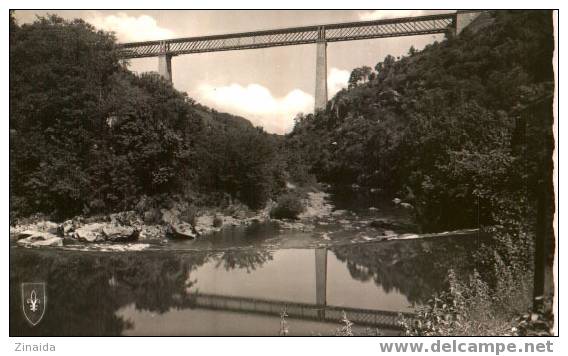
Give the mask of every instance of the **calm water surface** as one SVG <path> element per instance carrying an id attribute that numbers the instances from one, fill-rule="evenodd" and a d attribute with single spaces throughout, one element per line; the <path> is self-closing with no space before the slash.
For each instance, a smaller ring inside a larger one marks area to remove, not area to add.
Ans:
<path id="1" fill-rule="evenodd" d="M 289 335 L 332 335 L 339 326 L 343 311 L 355 325 L 355 331 L 361 333 L 379 329 L 382 334 L 393 335 L 400 333 L 396 325 L 397 314 L 410 312 L 436 292 L 445 288 L 445 278 L 450 267 L 463 274 L 473 270 L 472 252 L 481 245 L 478 239 L 464 236 L 363 243 L 347 239 L 347 243 L 322 245 L 318 230 L 309 233 L 278 229 L 274 224 L 261 224 L 242 230 L 228 230 L 207 240 L 161 245 L 141 252 L 100 252 L 53 249 L 26 249 L 12 245 L 10 255 L 10 335 L 279 335 L 280 313 L 286 310 Z M 31 328 L 22 315 L 20 289 L 21 282 L 46 282 L 48 302 L 44 318 L 39 325 Z M 325 229 L 334 229 L 337 234 L 362 234 L 355 226 L 352 230 L 325 225 Z"/>

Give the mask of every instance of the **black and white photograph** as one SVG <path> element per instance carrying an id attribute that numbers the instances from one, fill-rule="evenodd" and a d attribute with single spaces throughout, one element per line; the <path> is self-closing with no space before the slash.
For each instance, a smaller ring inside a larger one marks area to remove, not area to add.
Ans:
<path id="1" fill-rule="evenodd" d="M 55 351 L 56 336 L 215 336 L 328 337 L 361 336 L 375 338 L 375 353 L 401 352 L 392 340 L 421 340 L 427 353 L 433 337 L 509 337 L 520 346 L 502 352 L 552 352 L 550 339 L 517 337 L 558 336 L 558 10 L 547 9 L 95 9 L 49 9 L 19 9 L 15 2 L 5 11 L 8 42 L 9 91 L 5 93 L 9 152 L 6 163 L 9 240 L 5 257 L 9 278 L 8 336 L 25 340 L 9 351 Z M 462 351 L 481 352 L 471 343 Z"/>

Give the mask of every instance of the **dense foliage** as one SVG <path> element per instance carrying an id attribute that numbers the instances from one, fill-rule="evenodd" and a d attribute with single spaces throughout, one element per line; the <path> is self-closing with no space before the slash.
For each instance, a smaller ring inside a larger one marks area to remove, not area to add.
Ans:
<path id="1" fill-rule="evenodd" d="M 551 13 L 546 11 L 496 11 L 484 15 L 457 37 L 429 45 L 420 53 L 411 47 L 407 56 L 397 59 L 389 56 L 375 66 L 376 72 L 371 72 L 369 67 L 356 68 L 352 73 L 348 90 L 342 90 L 328 104 L 327 109 L 316 114 L 298 117 L 293 132 L 287 137 L 287 147 L 306 162 L 307 171 L 316 175 L 320 180 L 338 184 L 357 184 L 382 190 L 389 197 L 398 196 L 416 207 L 417 216 L 426 231 L 493 224 L 502 219 L 502 206 L 528 206 L 521 199 L 535 199 L 536 183 L 541 177 L 540 163 L 551 156 L 551 151 L 542 138 L 544 134 L 551 134 L 553 77 L 552 64 L 553 39 Z M 545 107 L 535 115 L 527 115 L 535 107 Z"/>
<path id="2" fill-rule="evenodd" d="M 32 24 L 18 25 L 11 15 L 10 22 L 10 179 L 11 216 L 16 217 L 41 212 L 60 218 L 82 213 L 86 214 L 131 209 L 142 199 L 149 198 L 159 204 L 164 200 L 175 199 L 204 204 L 238 199 L 253 208 L 260 208 L 283 184 L 279 160 L 276 156 L 276 137 L 267 134 L 241 118 L 219 113 L 197 104 L 184 93 L 179 92 L 156 74 L 133 75 L 119 60 L 115 50 L 116 42 L 112 34 L 96 30 L 82 20 L 66 21 L 56 16 L 40 17 Z"/>
<path id="3" fill-rule="evenodd" d="M 511 317 L 527 310 L 545 310 L 553 293 L 552 269 L 554 254 L 554 188 L 552 182 L 554 76 L 552 62 L 554 43 L 551 11 L 491 11 L 483 14 L 459 35 L 427 46 L 421 52 L 411 48 L 406 56 L 399 58 L 388 56 L 370 72 L 368 67 L 354 68 L 349 81 L 349 88 L 341 91 L 328 103 L 326 109 L 313 115 L 299 116 L 293 131 L 286 139 L 287 148 L 303 160 L 303 171 L 329 183 L 367 186 L 389 198 L 398 197 L 412 205 L 417 219 L 425 231 L 437 231 L 476 226 L 491 234 L 492 244 L 483 246 L 474 254 L 478 271 L 467 281 L 457 280 L 451 272 L 448 277 L 449 291 L 435 297 L 415 316 L 421 323 L 404 326 L 411 335 L 441 335 L 518 334 L 521 327 L 530 329 L 537 319 L 541 332 L 548 333 L 550 310 L 529 322 L 511 323 Z"/>

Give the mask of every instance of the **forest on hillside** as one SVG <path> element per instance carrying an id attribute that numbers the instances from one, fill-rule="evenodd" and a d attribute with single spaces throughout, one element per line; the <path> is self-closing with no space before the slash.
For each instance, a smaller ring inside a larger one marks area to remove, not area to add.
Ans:
<path id="1" fill-rule="evenodd" d="M 421 224 L 427 231 L 498 224 L 513 209 L 525 209 L 514 213 L 527 219 L 534 215 L 539 180 L 551 181 L 551 173 L 544 165 L 552 158 L 552 104 L 554 87 L 552 17 L 549 11 L 494 11 L 482 15 L 484 26 L 474 29 L 466 29 L 460 36 L 429 45 L 421 52 L 411 48 L 405 57 L 397 59 L 389 55 L 372 68 L 366 66 L 353 70 L 348 88 L 341 91 L 329 102 L 325 111 L 297 117 L 294 129 L 287 137 L 286 146 L 296 161 L 302 162 L 304 170 L 330 184 L 356 184 L 377 189 L 390 196 L 398 196 L 414 206 Z"/>
<path id="2" fill-rule="evenodd" d="M 283 171 L 276 148 L 280 139 L 250 124 L 247 120 L 204 107 L 173 87 L 156 73 L 148 73 L 137 76 L 118 60 L 114 35 L 97 29 L 82 20 L 67 21 L 56 16 L 40 17 L 32 24 L 18 25 L 11 15 L 10 21 L 10 218 L 24 217 L 39 212 L 58 220 L 81 214 L 88 215 L 135 209 L 139 204 L 142 211 L 156 209 L 176 201 L 189 202 L 193 205 L 223 204 L 235 198 L 255 209 L 263 206 L 267 200 L 277 194 L 284 184 Z"/>
<path id="3" fill-rule="evenodd" d="M 348 88 L 341 91 L 318 114 L 298 115 L 293 131 L 284 137 L 268 134 L 245 120 L 204 107 L 154 74 L 133 75 L 118 59 L 114 35 L 97 29 L 82 20 L 66 21 L 56 16 L 38 18 L 33 24 L 18 25 L 10 16 L 10 211 L 13 218 L 40 212 L 62 219 L 79 214 L 85 215 L 132 209 L 142 201 L 157 208 L 167 200 L 191 201 L 195 205 L 218 204 L 236 199 L 257 210 L 284 190 L 286 180 L 298 183 L 319 181 L 337 185 L 355 184 L 376 190 L 387 197 L 397 196 L 414 206 L 416 218 L 425 231 L 495 225 L 513 216 L 533 218 L 539 181 L 552 179 L 544 164 L 552 155 L 552 108 L 554 77 L 551 63 L 553 47 L 552 20 L 548 11 L 496 11 L 485 14 L 484 26 L 467 30 L 459 36 L 431 44 L 421 51 L 410 48 L 407 55 L 397 59 L 389 55 L 372 67 L 354 68 Z"/>
<path id="4" fill-rule="evenodd" d="M 507 320 L 531 306 L 534 311 L 544 312 L 545 317 L 520 318 L 523 328 L 531 324 L 546 335 L 552 323 L 551 304 L 553 290 L 554 236 L 553 220 L 555 211 L 553 179 L 554 123 L 553 106 L 555 79 L 553 68 L 554 37 L 551 11 L 491 11 L 483 14 L 459 35 L 428 45 L 421 51 L 410 48 L 407 55 L 397 59 L 389 55 L 372 68 L 365 66 L 352 70 L 348 88 L 336 94 L 320 113 L 298 116 L 293 130 L 287 137 L 285 143 L 289 156 L 302 165 L 297 171 L 306 176 L 315 175 L 317 180 L 335 185 L 366 187 L 387 197 L 397 197 L 412 207 L 416 219 L 423 231 L 441 231 L 469 227 L 489 234 L 492 242 L 476 253 L 478 266 L 468 281 L 460 281 L 450 270 L 448 292 L 432 298 L 425 309 L 415 315 L 418 321 L 403 323 L 408 335 L 492 335 L 511 332 Z"/>

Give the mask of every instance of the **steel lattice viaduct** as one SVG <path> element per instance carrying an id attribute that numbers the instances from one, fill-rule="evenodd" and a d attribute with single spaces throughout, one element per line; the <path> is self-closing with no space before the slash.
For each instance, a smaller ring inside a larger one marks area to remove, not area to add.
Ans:
<path id="1" fill-rule="evenodd" d="M 459 35 L 483 10 L 467 10 L 454 13 L 392 19 L 321 25 L 219 35 L 183 38 L 153 41 L 127 43 L 119 44 L 120 58 L 125 59 L 151 57 L 159 57 L 159 65 L 158 72 L 171 83 L 172 77 L 172 67 L 171 60 L 173 56 L 197 53 L 264 48 L 271 47 L 307 44 L 316 43 L 316 66 L 315 111 L 325 108 L 327 101 L 327 42 L 333 42 L 380 38 L 436 34 L 445 33 L 451 36 Z"/>

